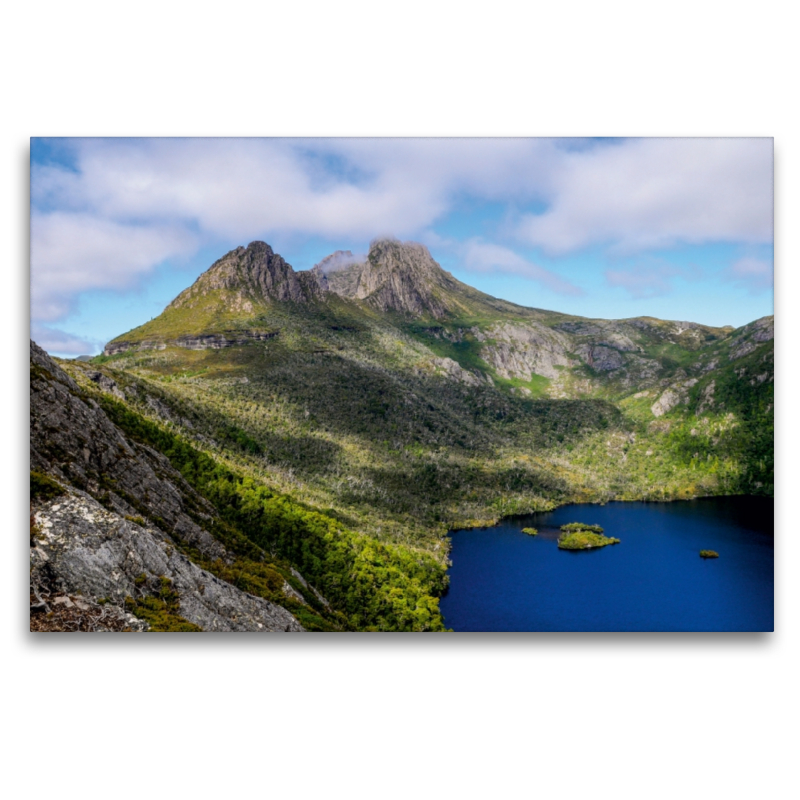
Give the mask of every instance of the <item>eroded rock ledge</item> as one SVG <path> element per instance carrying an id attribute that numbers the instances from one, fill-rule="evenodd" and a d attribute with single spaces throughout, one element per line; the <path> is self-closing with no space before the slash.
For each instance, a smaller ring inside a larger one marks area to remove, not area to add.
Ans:
<path id="1" fill-rule="evenodd" d="M 201 334 L 193 336 L 182 336 L 172 340 L 146 340 L 139 342 L 118 341 L 110 343 L 104 348 L 104 355 L 110 356 L 130 351 L 163 350 L 168 346 L 175 346 L 191 350 L 220 349 L 247 344 L 254 341 L 266 341 L 279 336 L 279 331 L 226 331 L 218 334 Z"/>

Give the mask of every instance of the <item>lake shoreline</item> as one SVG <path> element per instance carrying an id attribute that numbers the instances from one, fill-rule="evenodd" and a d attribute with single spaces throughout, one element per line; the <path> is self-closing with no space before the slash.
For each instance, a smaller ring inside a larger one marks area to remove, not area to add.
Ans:
<path id="1" fill-rule="evenodd" d="M 764 631 L 773 629 L 774 561 L 774 497 L 755 495 L 720 495 L 680 501 L 610 501 L 606 503 L 567 503 L 548 511 L 507 517 L 491 527 L 453 529 L 449 534 L 452 544 L 448 588 L 439 601 L 446 626 L 455 630 L 625 631 L 630 630 L 741 630 Z M 622 539 L 621 547 L 592 548 L 586 558 L 566 559 L 551 535 L 531 537 L 520 530 L 527 525 L 550 531 L 575 521 L 602 525 L 607 535 Z M 704 548 L 720 552 L 720 558 L 708 560 L 697 557 Z"/>

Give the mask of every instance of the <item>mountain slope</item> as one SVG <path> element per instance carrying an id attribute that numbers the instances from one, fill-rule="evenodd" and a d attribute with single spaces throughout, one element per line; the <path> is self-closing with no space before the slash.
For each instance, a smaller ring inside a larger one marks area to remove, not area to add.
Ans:
<path id="1" fill-rule="evenodd" d="M 100 606 L 119 624 L 131 628 L 130 612 L 155 630 L 329 630 L 377 627 L 384 629 L 442 628 L 432 589 L 442 577 L 435 562 L 415 554 L 376 545 L 329 518 L 310 511 L 290 499 L 253 485 L 253 481 L 207 456 L 166 429 L 147 421 L 124 401 L 127 392 L 111 378 L 90 369 L 79 371 L 73 379 L 31 342 L 31 587 L 37 613 L 36 628 L 44 631 L 55 599 L 87 607 L 87 620 L 99 615 Z M 362 575 L 363 584 L 343 585 L 341 573 Z M 374 572 L 394 569 L 397 580 L 375 581 Z M 296 564 L 325 591 L 326 598 L 296 569 Z M 401 593 L 400 599 L 383 595 L 393 588 Z"/>

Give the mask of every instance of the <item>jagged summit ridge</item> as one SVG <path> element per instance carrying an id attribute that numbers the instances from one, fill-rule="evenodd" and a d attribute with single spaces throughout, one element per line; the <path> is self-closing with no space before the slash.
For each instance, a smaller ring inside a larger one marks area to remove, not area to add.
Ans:
<path id="1" fill-rule="evenodd" d="M 428 314 L 439 319 L 459 309 L 458 295 L 465 287 L 457 281 L 434 260 L 426 246 L 415 242 L 401 242 L 395 239 L 383 238 L 372 241 L 366 260 L 327 274 L 329 290 L 343 296 L 366 301 L 380 311 L 395 311 L 416 315 Z"/>
<path id="2" fill-rule="evenodd" d="M 251 311 L 255 303 L 273 300 L 281 301 L 306 302 L 319 296 L 325 289 L 317 274 L 312 271 L 299 273 L 267 244 L 261 241 L 253 241 L 246 247 L 238 247 L 226 254 L 201 275 L 194 284 L 175 299 L 168 308 L 191 307 L 193 302 L 215 290 L 226 290 L 235 294 L 233 302 L 238 306 L 237 310 Z"/>
<path id="3" fill-rule="evenodd" d="M 228 310 L 249 313 L 259 304 L 272 301 L 304 303 L 320 299 L 329 291 L 346 298 L 365 301 L 377 310 L 399 312 L 416 316 L 431 316 L 438 319 L 463 309 L 458 296 L 471 291 L 440 267 L 423 244 L 380 238 L 372 241 L 367 258 L 356 256 L 350 251 L 339 250 L 324 258 L 310 270 L 297 272 L 265 242 L 255 240 L 246 247 L 236 247 L 212 265 L 192 286 L 177 297 L 167 308 L 191 308 L 212 292 L 223 292 Z"/>

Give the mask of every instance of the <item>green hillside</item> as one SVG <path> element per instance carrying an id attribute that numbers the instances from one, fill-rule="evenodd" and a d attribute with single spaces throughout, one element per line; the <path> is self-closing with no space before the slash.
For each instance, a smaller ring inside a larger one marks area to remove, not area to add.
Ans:
<path id="1" fill-rule="evenodd" d="M 259 242 L 227 254 L 154 320 L 116 338 L 93 363 L 62 364 L 78 383 L 94 390 L 114 386 L 114 402 L 176 436 L 251 484 L 256 492 L 278 493 L 380 546 L 408 548 L 434 564 L 439 577 L 426 577 L 431 593 L 440 592 L 448 551 L 447 531 L 453 527 L 491 524 L 505 515 L 525 513 L 568 502 L 604 502 L 614 499 L 680 499 L 706 495 L 773 492 L 773 360 L 772 317 L 735 330 L 648 318 L 608 321 L 520 307 L 482 294 L 445 273 L 421 245 L 375 242 L 366 260 L 328 274 L 320 269 L 298 274 L 268 247 Z M 301 560 L 289 535 L 279 534 L 269 543 L 281 557 Z M 325 569 L 301 564 L 332 595 Z M 406 584 L 388 573 L 381 578 L 404 594 Z M 414 571 L 400 564 L 406 582 Z"/>

